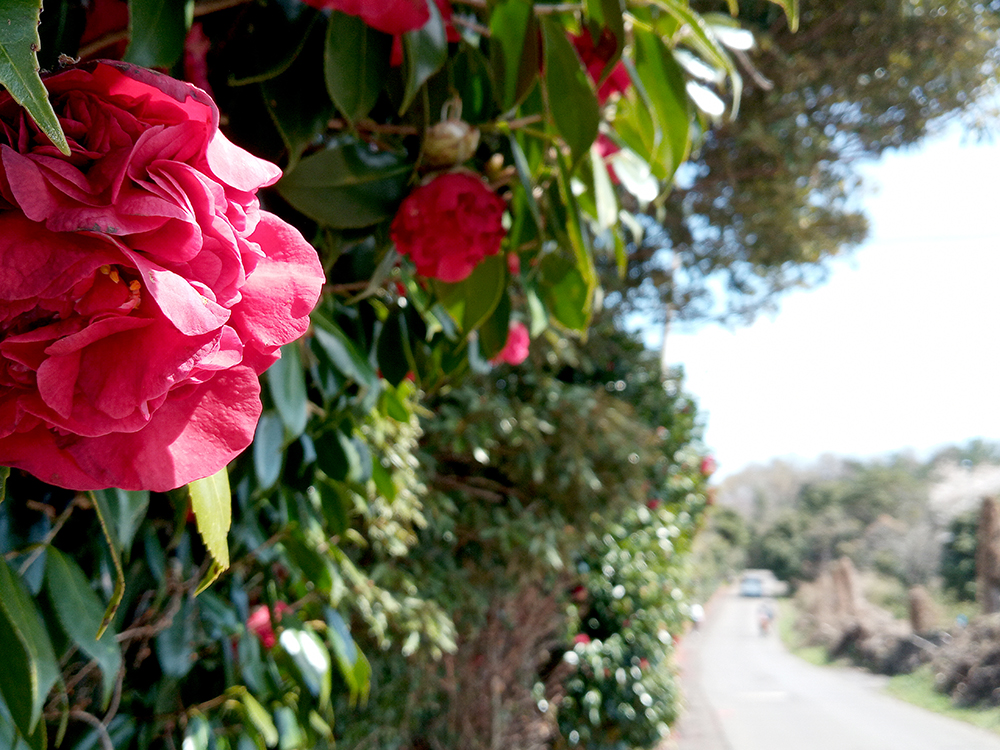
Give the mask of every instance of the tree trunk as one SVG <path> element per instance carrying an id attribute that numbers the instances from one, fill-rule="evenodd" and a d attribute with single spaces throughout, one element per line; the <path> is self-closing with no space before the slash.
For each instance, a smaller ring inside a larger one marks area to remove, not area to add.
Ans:
<path id="1" fill-rule="evenodd" d="M 984 498 L 982 502 L 977 533 L 976 563 L 977 583 L 977 600 L 983 613 L 990 614 L 1000 611 L 1000 506 L 996 498 Z"/>

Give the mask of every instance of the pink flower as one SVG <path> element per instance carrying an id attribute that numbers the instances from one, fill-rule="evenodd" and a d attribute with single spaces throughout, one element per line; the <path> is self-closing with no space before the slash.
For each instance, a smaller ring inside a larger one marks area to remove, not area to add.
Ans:
<path id="1" fill-rule="evenodd" d="M 528 357 L 530 342 L 530 334 L 524 323 L 517 321 L 510 324 L 506 343 L 499 353 L 489 362 L 494 365 L 505 363 L 516 365 L 521 364 Z"/>
<path id="2" fill-rule="evenodd" d="M 464 280 L 484 257 L 497 254 L 506 233 L 501 223 L 506 204 L 478 177 L 466 172 L 442 174 L 412 191 L 402 203 L 391 226 L 390 235 L 399 252 L 410 257 L 420 275 L 452 283 Z"/>
<path id="3" fill-rule="evenodd" d="M 700 465 L 700 470 L 703 475 L 707 477 L 714 473 L 716 469 L 716 462 L 713 456 L 705 456 Z"/>
<path id="4" fill-rule="evenodd" d="M 249 616 L 246 623 L 247 630 L 255 634 L 265 649 L 271 649 L 277 641 L 273 626 L 274 618 L 280 619 L 284 613 L 292 610 L 284 601 L 277 601 L 274 606 L 274 612 L 273 616 L 266 605 L 260 605 L 253 610 Z"/>
<path id="5" fill-rule="evenodd" d="M 322 10 L 330 9 L 361 18 L 365 24 L 377 30 L 397 36 L 423 27 L 430 19 L 428 0 L 304 0 L 307 4 Z M 451 22 L 452 10 L 448 0 L 435 0 L 437 6 L 445 23 L 448 41 L 458 41 L 458 34 Z"/>
<path id="6" fill-rule="evenodd" d="M 579 35 L 570 37 L 590 77 L 598 87 L 597 96 L 600 104 L 604 104 L 612 94 L 625 92 L 631 84 L 631 80 L 623 63 L 619 61 L 602 81 L 601 76 L 608 62 L 616 51 L 618 42 L 611 31 L 605 28 L 596 43 L 589 32 L 585 30 Z"/>
<path id="7" fill-rule="evenodd" d="M 280 170 L 233 145 L 218 130 L 219 111 L 204 91 L 166 76 L 122 63 L 92 62 L 48 77 L 45 82 L 73 152 L 63 157 L 6 93 L 0 94 L 0 465 L 21 468 L 54 485 L 81 490 L 112 487 L 165 491 L 219 471 L 251 442 L 261 409 L 258 376 L 279 357 L 279 347 L 304 334 L 324 279 L 316 253 L 295 229 L 260 208 L 255 191 L 278 180 Z"/>
<path id="8" fill-rule="evenodd" d="M 586 634 L 580 633 L 575 636 L 573 640 L 574 644 L 588 644 L 591 642 L 591 638 Z"/>

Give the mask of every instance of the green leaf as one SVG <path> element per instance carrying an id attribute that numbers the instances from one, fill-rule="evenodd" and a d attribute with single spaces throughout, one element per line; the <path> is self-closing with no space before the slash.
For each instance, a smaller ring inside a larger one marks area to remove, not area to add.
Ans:
<path id="1" fill-rule="evenodd" d="M 596 217 L 598 225 L 601 229 L 610 229 L 618 223 L 618 205 L 616 196 L 607 167 L 595 143 L 590 150 L 594 189 L 594 199 L 596 206 Z"/>
<path id="2" fill-rule="evenodd" d="M 235 686 L 228 691 L 237 694 L 243 704 L 248 720 L 260 734 L 265 744 L 269 747 L 273 747 L 278 744 L 279 739 L 278 732 L 273 720 L 268 712 L 244 686 Z"/>
<path id="3" fill-rule="evenodd" d="M 511 313 L 511 303 L 509 294 L 505 288 L 500 301 L 492 314 L 480 325 L 478 341 L 481 354 L 484 359 L 489 360 L 496 356 L 503 348 L 508 338 Z"/>
<path id="4" fill-rule="evenodd" d="M 212 476 L 190 482 L 189 489 L 192 509 L 194 513 L 199 533 L 208 551 L 218 565 L 223 570 L 229 567 L 229 553 L 227 537 L 232 518 L 232 501 L 227 467 L 223 468 Z"/>
<path id="5" fill-rule="evenodd" d="M 97 637 L 101 636 L 115 615 L 124 595 L 125 585 L 124 573 L 121 560 L 122 547 L 118 534 L 118 529 L 113 522 L 115 518 L 115 504 L 112 495 L 116 490 L 110 490 L 93 491 L 89 493 L 94 505 L 97 516 L 106 540 L 109 546 L 109 552 L 115 571 L 115 581 L 113 593 L 104 615 Z"/>
<path id="6" fill-rule="evenodd" d="M 341 673 L 349 689 L 351 707 L 355 706 L 360 698 L 362 703 L 366 702 L 369 694 L 371 669 L 368 660 L 358 648 L 351 635 L 348 624 L 339 613 L 331 608 L 326 608 L 325 613 L 331 645 Z"/>
<path id="7" fill-rule="evenodd" d="M 269 389 L 276 408 L 287 431 L 289 439 L 295 440 L 304 432 L 308 418 L 308 400 L 300 346 L 296 341 L 281 347 L 281 357 L 268 369 L 268 379 Z"/>
<path id="8" fill-rule="evenodd" d="M 254 470 L 258 483 L 262 489 L 267 489 L 273 486 L 280 476 L 284 458 L 285 430 L 281 417 L 272 410 L 268 410 L 262 414 L 256 429 L 253 445 Z"/>
<path id="9" fill-rule="evenodd" d="M 157 634 L 155 639 L 156 653 L 161 669 L 165 677 L 178 679 L 187 675 L 195 663 L 193 644 L 195 637 L 195 620 L 197 613 L 197 602 L 191 597 L 186 595 L 179 610 L 174 616 L 169 626 Z"/>
<path id="10" fill-rule="evenodd" d="M 464 333 L 468 333 L 476 329 L 496 308 L 506 287 L 506 261 L 502 254 L 485 257 L 467 278 L 460 282 L 452 284 L 436 281 L 433 285 L 442 304 Z"/>
<path id="11" fill-rule="evenodd" d="M 306 746 L 306 738 L 302 728 L 297 720 L 295 712 L 289 706 L 280 706 L 275 711 L 275 722 L 279 735 L 279 750 L 303 750 Z"/>
<path id="12" fill-rule="evenodd" d="M 47 695 L 59 677 L 59 668 L 43 621 L 32 600 L 15 573 L 1 556 L 0 559 L 0 652 L 3 656 L 3 666 L 0 670 L 0 690 L 16 726 L 24 737 L 31 737 L 39 723 Z"/>
<path id="13" fill-rule="evenodd" d="M 541 272 L 540 287 L 547 308 L 558 322 L 567 328 L 578 331 L 584 331 L 589 323 L 588 304 L 590 291 L 589 286 L 576 266 L 567 259 L 550 253 L 542 259 L 539 267 Z"/>
<path id="14" fill-rule="evenodd" d="M 491 62 L 496 80 L 503 83 L 496 89 L 500 99 L 499 103 L 503 111 L 510 111 L 527 93 L 538 74 L 537 55 L 537 26 L 535 22 L 532 3 L 527 0 L 504 0 L 494 6 L 490 18 Z M 532 70 L 526 57 L 533 57 L 535 63 Z"/>
<path id="15" fill-rule="evenodd" d="M 356 446 L 347 435 L 339 429 L 333 429 L 324 433 L 314 441 L 317 453 L 317 466 L 331 479 L 340 481 L 353 482 L 359 481 L 363 474 L 362 460 Z"/>
<path id="16" fill-rule="evenodd" d="M 186 728 L 182 744 L 183 750 L 208 750 L 211 733 L 210 727 L 208 721 L 198 713 L 190 717 Z"/>
<path id="17" fill-rule="evenodd" d="M 545 78 L 550 111 L 556 129 L 570 148 L 574 165 L 585 155 L 597 136 L 600 117 L 597 96 L 586 72 L 562 25 L 554 19 L 546 17 L 541 20 L 545 47 Z"/>
<path id="18" fill-rule="evenodd" d="M 784 10 L 788 19 L 789 27 L 792 32 L 796 32 L 799 25 L 799 4 L 798 0 L 770 0 Z"/>
<path id="19" fill-rule="evenodd" d="M 124 56 L 125 61 L 145 67 L 171 68 L 180 58 L 183 52 L 185 38 L 193 20 L 194 0 L 129 0 L 129 28 L 130 40 Z"/>
<path id="20" fill-rule="evenodd" d="M 334 11 L 331 15 L 327 31 L 324 61 L 326 88 L 333 102 L 341 114 L 352 123 L 367 116 L 377 100 L 389 71 L 392 37 L 371 28 L 358 17 Z"/>
<path id="21" fill-rule="evenodd" d="M 6 482 L 10 474 L 10 467 L 0 466 L 0 503 L 2 503 L 5 498 L 6 488 Z"/>
<path id="22" fill-rule="evenodd" d="M 383 377 L 393 386 L 397 386 L 406 378 L 407 374 L 415 369 L 414 358 L 410 345 L 408 329 L 405 312 L 398 307 L 393 307 L 382 325 L 376 347 L 377 361 Z"/>
<path id="23" fill-rule="evenodd" d="M 391 152 L 371 150 L 367 144 L 346 136 L 337 140 L 327 149 L 302 159 L 277 185 L 279 193 L 295 208 L 308 217 L 327 226 L 340 229 L 367 227 L 378 223 L 394 215 L 410 177 L 412 166 L 404 156 Z"/>
<path id="24" fill-rule="evenodd" d="M 63 630 L 84 654 L 98 663 L 102 673 L 103 707 L 107 707 L 112 696 L 122 662 L 122 654 L 113 628 L 108 628 L 98 639 L 97 634 L 101 629 L 105 607 L 91 587 L 88 578 L 74 560 L 54 548 L 49 547 L 46 571 L 46 584 L 49 601 Z"/>
<path id="25" fill-rule="evenodd" d="M 0 10 L 0 82 L 20 105 L 24 107 L 32 119 L 62 154 L 69 156 L 70 149 L 60 123 L 48 98 L 48 93 L 38 73 L 37 51 L 40 46 L 38 27 L 42 5 L 41 0 L 4 0 Z"/>
<path id="26" fill-rule="evenodd" d="M 327 524 L 327 532 L 333 536 L 342 534 L 349 528 L 350 522 L 348 514 L 353 505 L 349 492 L 338 483 L 326 481 L 318 481 L 314 486 L 320 501 L 320 507 Z"/>
<path id="27" fill-rule="evenodd" d="M 426 6 L 430 12 L 430 18 L 422 28 L 403 34 L 403 44 L 405 53 L 406 75 L 406 87 L 399 113 L 403 114 L 409 107 L 423 84 L 443 66 L 447 59 L 448 52 L 445 25 L 435 2 L 428 2 Z"/>
<path id="28" fill-rule="evenodd" d="M 314 633 L 305 629 L 286 627 L 279 637 L 279 644 L 295 666 L 301 679 L 301 683 L 317 701 L 321 708 L 325 708 L 329 702 L 331 687 L 331 660 L 328 649 Z"/>
<path id="29" fill-rule="evenodd" d="M 132 544 L 139 527 L 145 517 L 149 503 L 149 491 L 129 491 L 113 488 L 101 491 L 105 506 L 109 514 L 108 521 L 114 529 L 116 541 L 124 558 L 128 559 Z"/>
<path id="30" fill-rule="evenodd" d="M 316 325 L 314 329 L 314 341 L 318 346 L 319 351 L 328 358 L 333 367 L 345 377 L 370 388 L 378 388 L 378 375 L 366 356 L 361 353 L 354 341 L 347 337 L 341 328 L 319 312 L 314 311 L 312 317 Z"/>
<path id="31" fill-rule="evenodd" d="M 636 46 L 635 68 L 649 98 L 659 131 L 659 142 L 669 146 L 669 158 L 657 158 L 664 168 L 667 179 L 671 176 L 682 161 L 686 158 L 690 143 L 691 118 L 683 74 L 671 51 L 655 33 L 637 27 L 634 31 Z"/>

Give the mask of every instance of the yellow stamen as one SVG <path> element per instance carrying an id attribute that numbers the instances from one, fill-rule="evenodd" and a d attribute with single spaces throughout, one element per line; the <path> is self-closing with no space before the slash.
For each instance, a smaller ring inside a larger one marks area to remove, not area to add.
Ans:
<path id="1" fill-rule="evenodd" d="M 99 270 L 102 274 L 107 275 L 109 274 L 111 269 L 109 265 L 102 265 L 99 269 Z"/>
<path id="2" fill-rule="evenodd" d="M 141 287 L 140 281 L 134 280 L 129 283 L 129 288 L 131 292 L 138 292 Z"/>
<path id="3" fill-rule="evenodd" d="M 119 283 L 120 279 L 119 272 L 115 269 L 110 271 L 109 278 L 115 283 Z"/>

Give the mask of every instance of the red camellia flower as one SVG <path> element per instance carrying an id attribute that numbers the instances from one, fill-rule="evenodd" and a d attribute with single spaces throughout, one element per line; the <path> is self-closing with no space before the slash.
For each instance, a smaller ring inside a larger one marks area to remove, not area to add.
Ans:
<path id="1" fill-rule="evenodd" d="M 530 342 L 530 334 L 524 323 L 517 321 L 510 324 L 506 343 L 500 352 L 490 362 L 495 365 L 503 362 L 513 365 L 519 365 L 528 357 Z"/>
<path id="2" fill-rule="evenodd" d="M 294 228 L 259 208 L 256 190 L 279 179 L 280 170 L 233 145 L 218 130 L 219 111 L 203 91 L 163 75 L 122 63 L 94 62 L 47 77 L 46 85 L 71 147 L 70 157 L 59 153 L 7 93 L 0 94 L 0 465 L 21 468 L 57 486 L 82 490 L 112 487 L 164 491 L 219 471 L 251 442 L 261 409 L 258 375 L 279 357 L 279 347 L 304 334 L 324 279 L 316 252 Z"/>
<path id="3" fill-rule="evenodd" d="M 310 5 L 317 8 L 337 10 L 346 14 L 359 17 L 370 27 L 389 34 L 398 35 L 420 28 L 431 18 L 426 0 L 304 0 Z"/>
<path id="4" fill-rule="evenodd" d="M 274 606 L 274 611 L 273 615 L 266 605 L 260 605 L 251 612 L 246 623 L 247 630 L 256 635 L 266 649 L 272 648 L 277 641 L 273 626 L 274 617 L 280 619 L 284 612 L 292 610 L 284 601 L 277 601 Z"/>
<path id="5" fill-rule="evenodd" d="M 570 37 L 589 75 L 596 85 L 600 83 L 597 90 L 598 102 L 603 105 L 613 93 L 623 93 L 631 84 L 631 79 L 623 63 L 619 61 L 602 81 L 601 76 L 608 62 L 616 51 L 618 42 L 611 31 L 605 28 L 596 43 L 589 32 L 585 30 L 579 35 Z"/>
<path id="6" fill-rule="evenodd" d="M 390 235 L 399 252 L 410 257 L 420 275 L 453 283 L 465 279 L 483 258 L 498 253 L 505 234 L 501 221 L 506 205 L 480 178 L 467 172 L 444 173 L 412 191 L 401 205 L 391 226 Z"/>
<path id="7" fill-rule="evenodd" d="M 586 634 L 580 633 L 575 636 L 573 640 L 575 644 L 588 644 L 591 642 L 591 638 Z"/>

